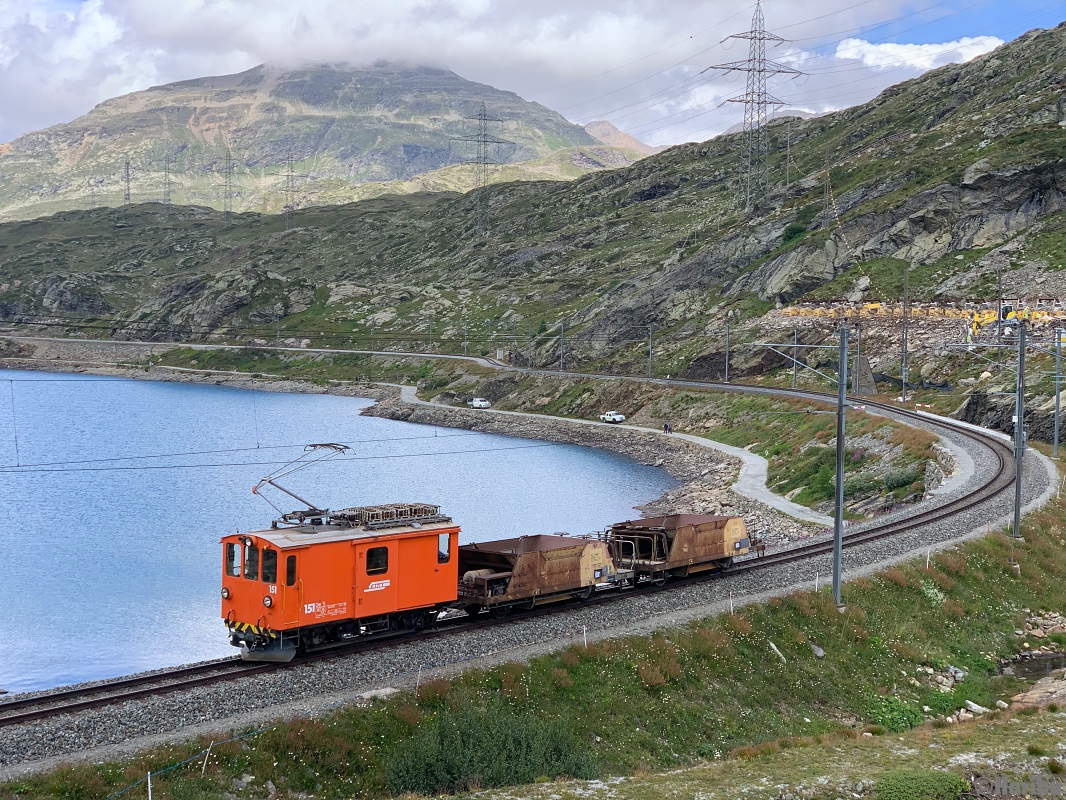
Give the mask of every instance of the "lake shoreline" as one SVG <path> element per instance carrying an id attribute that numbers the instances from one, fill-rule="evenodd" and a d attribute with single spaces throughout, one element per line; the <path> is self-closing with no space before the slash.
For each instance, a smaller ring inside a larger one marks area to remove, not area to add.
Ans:
<path id="1" fill-rule="evenodd" d="M 464 408 L 438 404 L 414 406 L 403 401 L 399 384 L 331 381 L 327 384 L 264 374 L 258 377 L 243 373 L 160 366 L 147 368 L 69 359 L 0 358 L 0 368 L 93 375 L 139 380 L 188 383 L 292 394 L 321 394 L 373 400 L 374 404 L 360 411 L 362 415 L 594 448 L 632 459 L 640 465 L 661 468 L 681 485 L 637 507 L 645 517 L 680 513 L 743 516 L 751 533 L 761 536 L 767 545 L 781 545 L 823 533 L 820 527 L 799 521 L 762 503 L 738 495 L 732 490 L 741 462 L 724 453 L 659 434 L 597 426 L 593 433 L 579 423 L 531 414 L 518 423 Z"/>

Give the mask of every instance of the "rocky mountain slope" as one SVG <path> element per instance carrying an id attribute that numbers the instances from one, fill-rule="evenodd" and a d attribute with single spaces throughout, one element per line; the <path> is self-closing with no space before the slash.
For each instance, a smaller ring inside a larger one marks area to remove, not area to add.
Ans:
<path id="1" fill-rule="evenodd" d="M 620 130 L 612 122 L 600 120 L 587 123 L 584 127 L 587 132 L 600 142 L 626 150 L 636 151 L 646 155 L 653 155 L 667 148 L 664 147 L 653 147 L 642 142 L 633 136 Z"/>
<path id="2" fill-rule="evenodd" d="M 365 69 L 344 65 L 319 65 L 287 70 L 265 64 L 240 74 L 181 81 L 108 100 L 77 120 L 25 135 L 0 147 L 0 216 L 26 218 L 62 210 L 123 203 L 125 159 L 131 160 L 131 198 L 136 202 L 163 199 L 165 162 L 169 159 L 171 198 L 177 203 L 222 207 L 228 158 L 232 158 L 232 204 L 238 210 L 276 211 L 293 198 L 303 203 L 348 202 L 381 192 L 358 190 L 362 186 L 383 184 L 397 192 L 410 179 L 471 159 L 473 147 L 456 139 L 477 133 L 476 116 L 482 102 L 493 119 L 491 134 L 515 143 L 499 147 L 492 157 L 503 165 L 540 160 L 566 150 L 578 162 L 589 147 L 602 150 L 601 141 L 551 110 L 492 87 L 468 81 L 445 69 L 379 64 Z M 512 180 L 544 177 L 535 164 L 528 174 L 512 170 Z M 296 189 L 290 196 L 285 183 L 291 155 Z M 467 190 L 472 184 L 453 175 L 450 189 Z M 597 168 L 594 153 L 578 174 Z"/>
<path id="3" fill-rule="evenodd" d="M 460 349 L 465 338 L 478 350 L 506 347 L 545 363 L 559 359 L 560 327 L 566 328 L 565 363 L 646 364 L 647 326 L 655 326 L 656 370 L 711 375 L 720 361 L 723 323 L 750 321 L 745 337 L 755 338 L 773 305 L 811 296 L 897 297 L 908 263 L 915 297 L 934 299 L 992 296 L 996 271 L 1022 270 L 1034 286 L 1066 267 L 1066 25 L 1036 31 L 966 64 L 946 66 L 889 89 L 869 103 L 815 119 L 792 121 L 790 182 L 785 182 L 784 123 L 771 126 L 771 191 L 750 210 L 737 208 L 738 136 L 679 146 L 625 167 L 572 180 L 493 184 L 485 190 L 492 236 L 476 236 L 473 212 L 482 195 L 440 192 L 384 197 L 350 205 L 299 211 L 292 231 L 282 217 L 242 214 L 226 228 L 220 215 L 205 208 L 145 205 L 58 214 L 51 218 L 0 226 L 0 313 L 5 320 L 64 323 L 73 331 L 72 315 L 103 316 L 114 333 L 159 338 L 222 335 L 260 341 L 297 334 L 325 344 L 374 341 Z M 742 369 L 761 370 L 772 362 L 759 357 Z"/>

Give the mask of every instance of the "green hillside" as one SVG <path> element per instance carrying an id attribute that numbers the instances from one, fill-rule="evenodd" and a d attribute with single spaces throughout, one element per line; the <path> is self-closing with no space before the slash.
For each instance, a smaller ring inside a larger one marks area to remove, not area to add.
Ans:
<path id="1" fill-rule="evenodd" d="M 494 184 L 485 190 L 493 236 L 475 236 L 472 211 L 480 195 L 429 192 L 298 211 L 292 232 L 283 217 L 242 213 L 226 228 L 221 215 L 206 208 L 151 205 L 58 214 L 51 218 L 0 225 L 0 312 L 5 320 L 63 323 L 76 314 L 108 317 L 114 334 L 163 339 L 219 335 L 253 341 L 282 332 L 328 343 L 361 341 L 373 328 L 379 337 L 427 332 L 432 318 L 438 347 L 458 348 L 464 327 L 482 337 L 542 332 L 537 359 L 552 359 L 559 325 L 566 323 L 573 363 L 640 357 L 648 326 L 654 324 L 663 372 L 680 372 L 719 347 L 726 312 L 737 323 L 799 298 L 847 292 L 864 276 L 877 297 L 899 291 L 902 264 L 914 263 L 916 295 L 931 298 L 990 296 L 985 258 L 994 247 L 1027 239 L 1008 267 L 1027 262 L 1050 288 L 1066 265 L 1066 25 L 1031 33 L 967 64 L 946 66 L 889 89 L 869 103 L 812 120 L 792 120 L 792 182 L 784 182 L 785 122 L 770 127 L 772 190 L 750 211 L 737 210 L 738 135 L 676 147 L 623 168 L 597 172 L 574 180 Z M 824 173 L 827 151 L 833 192 L 827 216 Z"/>

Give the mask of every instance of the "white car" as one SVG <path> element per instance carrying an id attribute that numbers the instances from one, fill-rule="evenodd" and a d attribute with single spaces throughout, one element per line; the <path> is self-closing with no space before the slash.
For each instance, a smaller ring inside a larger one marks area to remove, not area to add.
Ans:
<path id="1" fill-rule="evenodd" d="M 491 404 L 487 399 L 476 397 L 466 403 L 470 408 L 477 409 L 486 409 L 491 408 Z"/>
<path id="2" fill-rule="evenodd" d="M 611 411 L 600 415 L 599 419 L 604 423 L 617 424 L 625 421 L 626 417 L 622 414 L 616 411 Z"/>

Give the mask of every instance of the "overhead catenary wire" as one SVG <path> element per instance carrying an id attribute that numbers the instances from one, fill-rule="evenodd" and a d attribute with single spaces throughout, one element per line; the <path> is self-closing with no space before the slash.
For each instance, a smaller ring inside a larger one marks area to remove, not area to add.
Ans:
<path id="1" fill-rule="evenodd" d="M 284 467 L 290 465 L 292 461 L 248 461 L 202 464 L 152 465 L 102 467 L 75 467 L 58 469 L 18 467 L 0 467 L 0 474 L 58 473 L 115 472 L 176 470 L 243 467 L 243 466 L 271 466 Z M 353 462 L 416 458 L 430 458 L 448 456 L 479 454 L 567 446 L 561 443 L 550 442 L 538 444 L 469 449 L 465 450 L 367 456 L 349 456 L 332 459 L 335 462 Z M 304 462 L 308 465 L 315 462 Z"/>

